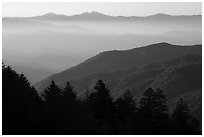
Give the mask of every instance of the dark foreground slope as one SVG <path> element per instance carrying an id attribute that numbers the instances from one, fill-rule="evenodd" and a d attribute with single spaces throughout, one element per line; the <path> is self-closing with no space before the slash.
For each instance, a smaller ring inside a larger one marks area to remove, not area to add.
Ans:
<path id="1" fill-rule="evenodd" d="M 121 97 L 116 100 L 112 97 L 106 85 L 102 80 L 98 80 L 94 86 L 95 92 L 87 95 L 85 99 L 78 99 L 69 82 L 66 84 L 65 88 L 61 89 L 52 81 L 48 88 L 45 90 L 44 99 L 40 98 L 35 89 L 31 86 L 26 77 L 22 74 L 18 74 L 13 70 L 3 64 L 2 68 L 3 76 L 3 88 L 2 93 L 3 97 L 2 120 L 3 118 L 2 129 L 2 134 L 9 135 L 36 135 L 40 134 L 51 135 L 132 135 L 136 134 L 141 135 L 198 135 L 202 134 L 201 125 L 199 121 L 195 119 L 185 102 L 186 100 L 189 106 L 190 104 L 190 109 L 198 115 L 201 115 L 201 90 L 189 92 L 170 100 L 169 105 L 167 105 L 167 100 L 162 90 L 153 90 L 151 87 L 144 91 L 138 103 L 135 102 L 131 92 L 127 91 Z M 178 99 L 182 97 L 185 100 Z"/>

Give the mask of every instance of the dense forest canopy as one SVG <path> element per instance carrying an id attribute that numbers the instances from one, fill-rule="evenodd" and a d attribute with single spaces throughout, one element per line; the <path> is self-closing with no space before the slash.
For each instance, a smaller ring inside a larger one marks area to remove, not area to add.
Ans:
<path id="1" fill-rule="evenodd" d="M 194 135 L 195 134 L 201 134 L 201 124 L 193 116 L 185 101 L 180 98 L 171 114 L 169 110 L 166 97 L 164 93 L 161 89 L 154 90 L 151 88 L 146 89 L 139 101 L 134 98 L 131 92 L 127 90 L 124 94 L 115 100 L 110 93 L 110 90 L 102 80 L 97 81 L 94 87 L 94 92 L 87 92 L 85 98 L 78 98 L 77 93 L 69 82 L 67 82 L 65 87 L 61 88 L 53 81 L 51 81 L 50 85 L 45 89 L 44 94 L 40 97 L 38 93 L 23 74 L 18 74 L 11 68 L 2 64 L 2 71 L 2 118 L 3 122 L 2 129 L 3 134 L 73 134 L 77 135 L 82 134 L 120 134 L 124 135 L 129 134 L 156 134 L 160 135 L 164 134 L 168 135 L 173 134 L 185 135 L 188 134 Z"/>

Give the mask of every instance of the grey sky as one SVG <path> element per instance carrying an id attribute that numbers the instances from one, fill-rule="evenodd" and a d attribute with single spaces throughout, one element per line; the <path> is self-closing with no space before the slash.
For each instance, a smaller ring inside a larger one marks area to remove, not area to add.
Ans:
<path id="1" fill-rule="evenodd" d="M 84 12 L 88 12 L 95 11 L 110 15 L 117 16 L 117 15 L 130 16 L 145 16 L 154 14 L 159 13 L 163 13 L 173 15 L 195 15 L 202 14 L 202 3 L 200 2 L 146 2 L 126 2 L 128 3 L 120 2 L 109 2 L 103 3 L 99 2 L 93 3 L 94 2 L 78 3 L 72 3 L 58 2 L 60 3 L 52 2 L 47 3 L 41 2 L 32 3 L 30 2 L 26 3 L 24 2 L 20 2 L 16 3 L 12 2 L 6 3 L 4 2 L 2 5 L 2 13 L 3 17 L 7 16 L 16 17 L 24 17 L 40 15 L 45 14 L 49 12 L 53 12 L 59 14 L 64 14 L 68 15 L 79 14 Z"/>

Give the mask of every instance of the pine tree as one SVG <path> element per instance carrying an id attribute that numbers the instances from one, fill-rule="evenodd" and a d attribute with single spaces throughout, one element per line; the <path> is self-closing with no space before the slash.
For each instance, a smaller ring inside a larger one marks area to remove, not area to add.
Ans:
<path id="1" fill-rule="evenodd" d="M 59 134 L 61 132 L 62 128 L 61 126 L 63 118 L 63 107 L 62 96 L 62 92 L 61 88 L 56 85 L 54 81 L 51 81 L 51 84 L 44 90 L 44 94 L 43 96 L 46 101 L 45 103 L 47 111 L 47 115 L 49 116 L 50 122 L 50 127 L 53 135 L 54 134 Z"/>
<path id="2" fill-rule="evenodd" d="M 139 112 L 141 116 L 142 116 L 144 120 L 146 125 L 145 126 L 147 134 L 167 134 L 169 127 L 169 123 L 168 125 L 169 120 L 168 113 L 168 108 L 165 96 L 162 90 L 158 89 L 155 92 L 153 89 L 149 88 L 144 92 L 142 97 L 139 102 Z"/>
<path id="3" fill-rule="evenodd" d="M 78 120 L 79 120 L 78 113 L 80 113 L 79 109 L 81 108 L 79 107 L 76 93 L 73 89 L 73 88 L 69 82 L 67 82 L 64 89 L 62 91 L 62 97 L 63 109 L 62 113 L 63 117 L 63 126 L 65 130 L 64 129 L 65 134 L 77 134 L 77 130 L 78 126 L 82 126 L 77 124 Z"/>
<path id="4" fill-rule="evenodd" d="M 44 94 L 43 96 L 46 101 L 46 103 L 52 105 L 52 103 L 55 107 L 55 105 L 59 105 L 61 102 L 62 96 L 62 92 L 61 88 L 56 85 L 54 81 L 51 81 L 51 84 L 44 90 Z"/>
<path id="5" fill-rule="evenodd" d="M 118 128 L 119 134 L 133 134 L 135 131 L 135 124 L 134 126 L 135 118 L 135 114 L 137 110 L 137 106 L 135 100 L 134 100 L 132 95 L 130 91 L 128 89 L 123 95 L 114 102 L 116 106 L 116 112 L 118 121 L 121 121 L 118 123 L 119 127 Z"/>
<path id="6" fill-rule="evenodd" d="M 77 99 L 77 95 L 75 91 L 73 89 L 72 85 L 68 82 L 67 82 L 65 87 L 62 91 L 62 94 L 63 98 L 67 99 L 65 100 L 71 100 L 69 99 L 73 100 L 76 100 Z"/>
<path id="7" fill-rule="evenodd" d="M 109 91 L 108 87 L 106 87 L 106 86 L 102 80 L 98 80 L 94 88 L 97 91 L 95 92 L 90 94 L 89 99 L 89 101 L 92 106 L 93 112 L 95 117 L 99 120 L 99 124 L 104 128 L 101 130 L 102 134 L 107 134 L 108 131 L 108 134 L 112 134 L 109 132 L 113 132 L 113 129 L 111 129 L 113 126 L 114 121 L 115 109 L 113 101 L 113 99 L 110 94 Z"/>
<path id="8" fill-rule="evenodd" d="M 183 100 L 184 99 L 179 99 L 177 103 L 172 115 L 174 130 L 175 134 L 181 134 L 185 135 L 192 134 L 201 134 L 200 123 L 192 116 L 190 111 L 187 105 Z"/>
<path id="9" fill-rule="evenodd" d="M 43 117 L 42 106 L 42 101 L 38 95 L 38 94 L 34 87 L 31 86 L 27 78 L 22 74 L 18 74 L 8 66 L 7 68 L 3 63 L 2 65 L 2 108 L 3 114 L 2 112 L 3 125 L 2 123 L 3 129 L 3 134 L 38 134 L 43 132 L 43 130 L 40 130 L 39 126 L 43 124 L 43 120 L 40 119 Z"/>
<path id="10" fill-rule="evenodd" d="M 117 110 L 121 110 L 119 111 L 124 112 L 127 114 L 127 113 L 130 114 L 136 112 L 137 108 L 137 106 L 135 100 L 134 100 L 132 95 L 130 91 L 128 90 L 122 95 L 123 96 L 119 98 L 115 101 L 116 107 L 117 105 Z"/>

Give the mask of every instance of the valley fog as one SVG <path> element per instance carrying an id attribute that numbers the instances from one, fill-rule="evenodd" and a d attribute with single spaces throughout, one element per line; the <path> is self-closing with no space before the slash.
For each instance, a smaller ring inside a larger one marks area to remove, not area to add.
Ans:
<path id="1" fill-rule="evenodd" d="M 200 31 L 202 26 L 200 16 L 193 16 L 188 19 L 180 17 L 179 19 L 168 19 L 168 15 L 155 15 L 146 19 L 134 20 L 119 18 L 110 20 L 98 20 L 98 18 L 87 21 L 82 18 L 77 20 L 71 19 L 68 20 L 56 19 L 57 15 L 50 16 L 49 14 L 44 16 L 29 18 L 3 18 L 3 24 L 2 28 L 3 30 L 2 37 L 3 60 L 14 67 L 17 71 L 25 73 L 32 83 L 34 83 L 46 77 L 52 73 L 56 73 L 76 65 L 89 58 L 101 52 L 111 50 L 125 50 L 160 42 L 164 41 L 173 44 L 188 45 L 197 44 L 201 44 L 202 40 L 202 36 Z M 41 72 L 41 77 L 32 77 L 29 68 L 36 70 L 32 72 Z M 94 16 L 90 13 L 86 16 Z M 22 70 L 21 68 L 28 68 Z"/>

